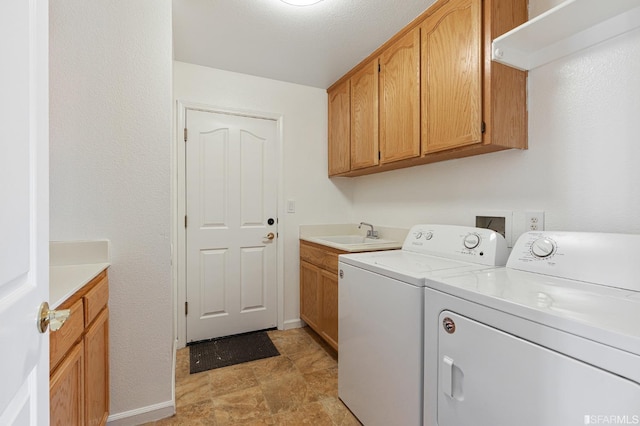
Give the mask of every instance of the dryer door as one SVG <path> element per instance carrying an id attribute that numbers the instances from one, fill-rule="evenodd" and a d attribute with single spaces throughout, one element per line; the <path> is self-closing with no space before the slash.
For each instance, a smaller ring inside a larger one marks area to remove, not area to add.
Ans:
<path id="1" fill-rule="evenodd" d="M 619 424 L 640 424 L 640 385 L 636 383 L 522 339 L 449 311 L 443 311 L 440 315 L 440 331 L 438 337 L 439 372 L 438 377 L 438 426 L 474 425 L 481 426 L 511 425 L 530 426 L 565 426 L 604 423 L 616 416 Z"/>

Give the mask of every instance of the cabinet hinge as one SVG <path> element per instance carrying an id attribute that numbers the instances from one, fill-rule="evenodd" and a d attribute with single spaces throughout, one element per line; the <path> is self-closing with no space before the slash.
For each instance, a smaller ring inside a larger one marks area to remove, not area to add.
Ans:
<path id="1" fill-rule="evenodd" d="M 382 65 L 378 64 L 378 72 L 381 72 L 381 66 Z"/>
<path id="2" fill-rule="evenodd" d="M 188 136 L 188 132 L 186 126 L 184 129 L 184 142 L 187 142 Z"/>
<path id="3" fill-rule="evenodd" d="M 486 124 L 483 120 L 482 122 L 481 127 L 481 133 L 483 133 L 483 135 L 486 131 Z"/>
<path id="4" fill-rule="evenodd" d="M 381 160 L 381 151 L 379 151 L 378 154 L 378 159 Z"/>
<path id="5" fill-rule="evenodd" d="M 184 221 L 184 227 L 187 228 L 187 217 L 185 214 Z"/>
<path id="6" fill-rule="evenodd" d="M 188 315 L 188 302 L 185 301 L 185 316 Z"/>

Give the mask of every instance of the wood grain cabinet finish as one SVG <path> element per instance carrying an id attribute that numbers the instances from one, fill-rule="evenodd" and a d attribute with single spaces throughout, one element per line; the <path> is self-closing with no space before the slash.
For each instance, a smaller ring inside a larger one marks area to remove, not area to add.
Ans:
<path id="1" fill-rule="evenodd" d="M 451 0 L 430 17 L 420 26 L 422 51 L 422 153 L 426 154 L 458 147 L 482 142 L 482 122 L 481 15 L 481 0 Z"/>
<path id="2" fill-rule="evenodd" d="M 54 426 L 85 425 L 84 407 L 84 346 L 81 340 L 70 349 L 57 368 L 53 370 L 50 376 L 50 424 Z"/>
<path id="3" fill-rule="evenodd" d="M 408 33 L 386 49 L 380 57 L 380 69 L 379 78 L 380 90 L 379 113 L 380 137 L 380 163 L 387 163 L 420 156 L 420 29 L 416 28 Z"/>
<path id="4" fill-rule="evenodd" d="M 300 265 L 300 316 L 311 328 L 318 332 L 321 328 L 321 292 L 320 269 L 312 264 L 301 260 Z"/>
<path id="5" fill-rule="evenodd" d="M 375 59 L 364 66 L 351 77 L 350 82 L 351 89 L 350 128 L 350 134 L 351 170 L 357 170 L 377 165 L 379 160 L 378 117 L 378 60 Z"/>
<path id="6" fill-rule="evenodd" d="M 338 277 L 336 273 L 331 273 L 321 269 L 320 274 L 321 303 L 320 308 L 321 337 L 331 345 L 334 349 L 338 350 Z"/>
<path id="7" fill-rule="evenodd" d="M 527 149 L 526 73 L 491 61 L 491 41 L 527 20 L 527 0 L 438 0 L 428 9 L 327 90 L 330 94 L 347 80 L 351 85 L 351 170 L 335 175 L 356 176 L 515 148 Z M 353 97 L 359 88 L 354 89 L 354 78 L 361 78 L 380 64 L 379 97 L 376 119 L 359 120 L 354 109 L 362 103 Z M 361 137 L 356 143 L 354 134 L 372 134 L 379 131 L 379 160 L 371 161 L 372 146 L 363 146 Z"/>
<path id="8" fill-rule="evenodd" d="M 109 370 L 108 283 L 107 271 L 103 272 L 61 304 L 60 309 L 71 308 L 71 316 L 58 331 L 50 332 L 50 424 L 55 425 L 106 425 L 109 409 Z"/>
<path id="9" fill-rule="evenodd" d="M 315 331 L 332 347 L 337 351 L 338 347 L 338 255 L 346 252 L 300 240 L 300 318 Z"/>
<path id="10" fill-rule="evenodd" d="M 351 159 L 350 155 L 351 147 L 350 140 L 351 134 L 350 119 L 350 107 L 351 103 L 350 88 L 350 81 L 348 80 L 333 88 L 328 94 L 328 121 L 329 125 L 328 132 L 328 170 L 329 176 L 338 175 L 342 173 L 349 172 L 351 168 Z"/>

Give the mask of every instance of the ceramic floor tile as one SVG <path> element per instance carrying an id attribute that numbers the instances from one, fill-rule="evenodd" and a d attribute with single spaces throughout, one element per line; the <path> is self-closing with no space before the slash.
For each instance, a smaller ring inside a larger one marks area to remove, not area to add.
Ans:
<path id="1" fill-rule="evenodd" d="M 314 348 L 319 348 L 318 344 L 304 331 L 298 331 L 301 329 L 295 329 L 278 333 L 274 332 L 270 332 L 269 336 L 280 353 L 284 355 L 290 355 Z"/>
<path id="2" fill-rule="evenodd" d="M 178 350 L 176 354 L 176 380 L 185 378 L 189 376 L 190 366 L 189 347 L 185 347 Z"/>
<path id="3" fill-rule="evenodd" d="M 206 401 L 177 408 L 176 415 L 170 418 L 155 422 L 155 426 L 176 426 L 181 425 L 206 426 L 216 426 L 216 422 L 213 407 L 211 400 Z"/>
<path id="4" fill-rule="evenodd" d="M 250 362 L 249 364 L 253 370 L 255 377 L 259 380 L 266 377 L 275 377 L 299 371 L 287 356 L 278 356 Z"/>
<path id="5" fill-rule="evenodd" d="M 213 403 L 216 421 L 219 426 L 237 424 L 241 422 L 261 422 L 264 424 L 272 416 L 260 387 L 256 386 L 216 397 L 213 398 Z"/>
<path id="6" fill-rule="evenodd" d="M 320 347 L 315 347 L 317 348 L 310 349 L 290 355 L 289 357 L 300 371 L 303 373 L 307 373 L 330 368 L 337 366 L 337 362 L 331 357 Z"/>
<path id="7" fill-rule="evenodd" d="M 338 398 L 327 398 L 320 401 L 324 408 L 331 418 L 334 424 L 338 426 L 363 426 L 352 413 L 348 409 Z"/>
<path id="8" fill-rule="evenodd" d="M 258 382 L 251 366 L 247 363 L 206 371 L 210 378 L 211 388 L 211 396 L 217 396 L 252 387 L 258 386 Z"/>
<path id="9" fill-rule="evenodd" d="M 303 404 L 316 401 L 318 399 L 317 395 L 299 372 L 279 376 L 269 377 L 261 380 L 260 386 L 272 414 L 296 410 Z"/>
<path id="10" fill-rule="evenodd" d="M 322 404 L 317 402 L 301 405 L 297 410 L 281 413 L 273 416 L 277 425 L 286 426 L 311 425 L 316 426 L 333 426 L 334 424 L 331 418 L 325 410 Z"/>
<path id="11" fill-rule="evenodd" d="M 176 381 L 176 406 L 179 407 L 193 404 L 211 399 L 210 377 L 205 373 L 198 373 L 185 378 L 180 381 Z"/>
<path id="12" fill-rule="evenodd" d="M 359 422 L 337 397 L 337 353 L 307 327 L 284 331 L 268 331 L 269 335 L 280 352 L 279 356 L 195 374 L 189 374 L 189 347 L 181 349 L 176 353 L 176 401 L 177 413 L 173 417 L 148 424 L 163 426 L 190 425 L 195 426 L 204 425 L 213 426 L 234 425 L 253 426 L 276 425 L 318 425 L 359 426 Z"/>
<path id="13" fill-rule="evenodd" d="M 331 368 L 322 370 L 314 371 L 304 374 L 304 377 L 309 386 L 314 390 L 320 399 L 327 397 L 338 398 L 338 368 L 336 366 Z"/>

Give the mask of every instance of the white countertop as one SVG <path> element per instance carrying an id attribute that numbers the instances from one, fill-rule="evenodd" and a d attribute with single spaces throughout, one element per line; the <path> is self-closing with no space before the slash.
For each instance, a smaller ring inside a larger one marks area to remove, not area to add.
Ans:
<path id="1" fill-rule="evenodd" d="M 358 235 L 365 236 L 369 226 L 363 226 L 358 230 L 358 224 L 324 224 L 322 225 L 301 225 L 299 229 L 299 238 L 302 240 L 334 248 L 344 251 L 353 253 L 358 252 L 382 250 L 397 249 L 401 248 L 408 232 L 408 229 L 401 228 L 379 227 L 374 225 L 376 231 L 378 231 L 380 240 L 386 240 L 377 244 L 341 244 L 328 241 L 318 238 L 325 236 L 348 235 Z"/>
<path id="2" fill-rule="evenodd" d="M 84 241 L 50 242 L 50 288 L 49 303 L 51 310 L 56 308 L 77 291 L 110 266 L 109 247 L 109 241 L 105 240 L 98 241 Z"/>

